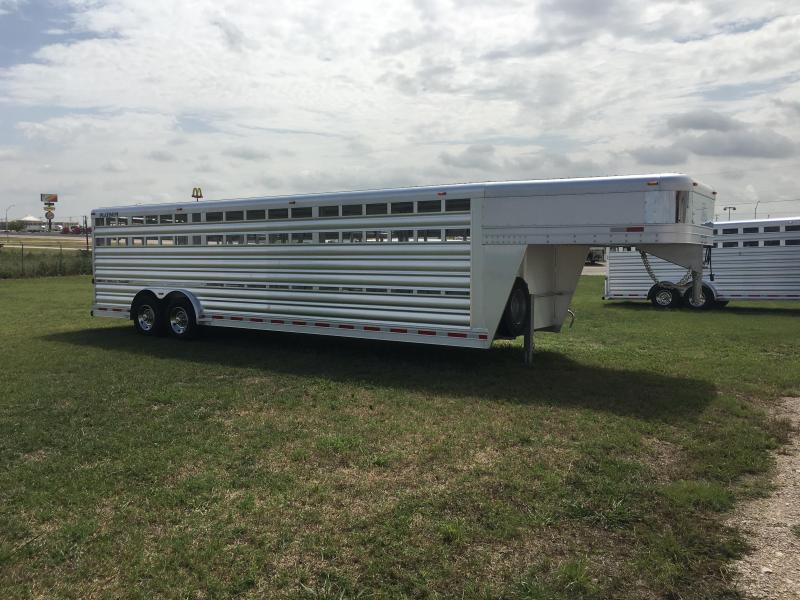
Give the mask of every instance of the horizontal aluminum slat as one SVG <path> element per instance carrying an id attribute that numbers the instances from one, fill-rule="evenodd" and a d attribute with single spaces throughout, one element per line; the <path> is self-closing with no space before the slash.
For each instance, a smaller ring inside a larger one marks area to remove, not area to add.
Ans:
<path id="1" fill-rule="evenodd" d="M 428 258 L 447 257 L 470 257 L 470 243 L 456 242 L 363 242 L 359 243 L 315 244 L 311 243 L 293 244 L 236 245 L 204 246 L 103 246 L 95 249 L 96 257 L 125 256 L 146 258 L 156 255 L 187 257 L 218 256 L 228 258 L 250 257 L 255 255 L 272 256 L 294 256 L 303 257 L 310 256 L 335 259 L 339 260 L 348 257 L 358 258 L 369 257 L 409 257 L 420 256 Z"/>
<path id="2" fill-rule="evenodd" d="M 167 271 L 149 270 L 126 270 L 121 272 L 114 269 L 96 268 L 95 279 L 125 279 L 131 282 L 138 280 L 151 281 L 161 281 L 177 288 L 204 281 L 253 283 L 251 282 L 290 283 L 312 285 L 335 285 L 353 287 L 378 286 L 408 286 L 426 288 L 469 288 L 469 276 L 425 276 L 377 273 L 333 274 L 312 273 L 256 272 L 238 272 L 171 270 Z"/>
<path id="3" fill-rule="evenodd" d="M 456 310 L 469 310 L 470 302 L 469 297 L 431 295 L 395 294 L 356 294 L 341 292 L 327 292 L 292 290 L 267 290 L 216 288 L 184 288 L 189 292 L 202 299 L 232 299 L 290 301 L 309 303 L 319 302 L 334 303 L 338 302 L 353 305 L 383 305 L 424 308 L 440 308 Z M 139 286 L 109 285 L 97 284 L 97 298 L 105 298 L 117 300 L 127 298 L 129 302 L 142 287 Z"/>
<path id="4" fill-rule="evenodd" d="M 148 262 L 149 268 L 179 268 L 187 270 L 204 269 L 211 270 L 223 268 L 228 269 L 261 270 L 326 270 L 347 271 L 362 270 L 403 271 L 407 272 L 420 271 L 469 272 L 469 261 L 439 260 L 394 260 L 362 259 L 346 261 L 278 258 L 267 260 L 255 258 L 245 260 L 196 258 L 171 259 L 164 257 L 152 257 Z M 118 258 L 105 258 L 99 257 L 94 261 L 98 269 L 114 267 L 121 270 L 127 267 L 140 267 L 142 261 L 138 259 Z"/>

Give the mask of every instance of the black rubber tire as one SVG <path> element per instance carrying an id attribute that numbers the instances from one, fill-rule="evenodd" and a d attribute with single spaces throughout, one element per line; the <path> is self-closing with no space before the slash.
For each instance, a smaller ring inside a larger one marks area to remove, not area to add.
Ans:
<path id="1" fill-rule="evenodd" d="M 199 325 L 197 324 L 195 311 L 191 302 L 186 297 L 179 297 L 170 302 L 165 313 L 165 327 L 169 335 L 177 339 L 192 339 L 196 337 L 199 331 Z"/>
<path id="2" fill-rule="evenodd" d="M 510 293 L 501 319 L 500 330 L 500 334 L 511 338 L 516 338 L 524 333 L 529 311 L 530 297 L 528 289 L 523 280 L 517 279 Z"/>
<path id="3" fill-rule="evenodd" d="M 138 333 L 148 336 L 155 336 L 163 334 L 164 328 L 164 317 L 162 304 L 153 294 L 143 294 L 136 298 L 131 309 L 131 317 L 135 328 Z"/>
<path id="4" fill-rule="evenodd" d="M 703 302 L 699 305 L 695 305 L 691 302 L 692 294 L 692 290 L 691 286 L 684 292 L 683 301 L 685 306 L 694 310 L 709 310 L 715 307 L 716 303 L 713 291 L 708 285 L 702 285 L 702 296 Z"/>
<path id="5" fill-rule="evenodd" d="M 676 289 L 659 285 L 655 285 L 650 294 L 651 303 L 657 308 L 661 309 L 674 308 L 680 303 L 681 297 L 679 293 Z"/>

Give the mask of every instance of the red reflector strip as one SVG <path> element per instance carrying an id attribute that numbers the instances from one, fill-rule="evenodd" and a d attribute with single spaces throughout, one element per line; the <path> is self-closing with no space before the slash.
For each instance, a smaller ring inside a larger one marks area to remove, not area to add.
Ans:
<path id="1" fill-rule="evenodd" d="M 337 326 L 341 329 L 347 329 L 352 330 L 356 328 L 352 325 L 348 324 L 341 324 Z"/>
<path id="2" fill-rule="evenodd" d="M 318 322 L 318 323 L 313 324 L 317 327 L 322 327 L 326 328 L 331 326 L 329 325 L 331 324 Z"/>
<path id="3" fill-rule="evenodd" d="M 270 322 L 273 324 L 284 324 L 285 322 L 284 320 L 278 319 L 272 319 Z"/>
<path id="4" fill-rule="evenodd" d="M 375 326 L 365 326 L 362 328 L 366 331 L 380 331 L 380 328 Z"/>
<path id="5" fill-rule="evenodd" d="M 307 322 L 303 321 L 292 321 L 292 325 L 301 326 L 305 326 Z"/>
<path id="6" fill-rule="evenodd" d="M 260 318 L 250 318 L 250 321 L 253 322 L 264 322 L 264 319 Z"/>
<path id="7" fill-rule="evenodd" d="M 483 340 L 487 340 L 488 338 L 489 337 L 485 334 L 479 334 L 478 339 Z"/>
<path id="8" fill-rule="evenodd" d="M 637 226 L 635 227 L 626 227 L 625 230 L 627 232 L 643 232 L 644 230 L 644 226 Z"/>
<path id="9" fill-rule="evenodd" d="M 231 315 L 230 320 L 237 321 L 242 321 L 243 319 L 243 317 L 237 316 L 232 316 Z"/>
<path id="10" fill-rule="evenodd" d="M 224 319 L 224 317 L 219 315 L 213 315 L 211 318 L 215 320 L 219 320 Z"/>
<path id="11" fill-rule="evenodd" d="M 419 330 L 416 332 L 420 335 L 435 336 L 437 332 L 430 330 Z"/>
<path id="12" fill-rule="evenodd" d="M 399 333 L 404 334 L 408 332 L 408 330 L 404 328 L 390 328 L 390 330 L 388 330 L 392 333 Z"/>
<path id="13" fill-rule="evenodd" d="M 454 332 L 448 332 L 447 336 L 449 337 L 460 338 L 466 338 L 467 334 L 466 333 Z"/>

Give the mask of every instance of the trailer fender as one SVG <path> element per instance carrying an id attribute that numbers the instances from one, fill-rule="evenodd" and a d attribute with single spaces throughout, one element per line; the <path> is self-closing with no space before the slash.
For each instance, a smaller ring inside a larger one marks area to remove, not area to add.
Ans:
<path id="1" fill-rule="evenodd" d="M 193 293 L 185 289 L 178 289 L 169 292 L 165 297 L 165 299 L 170 300 L 177 296 L 183 296 L 189 300 L 195 312 L 195 316 L 198 321 L 204 316 L 203 313 L 202 307 L 199 301 Z"/>
<path id="2" fill-rule="evenodd" d="M 171 290 L 168 288 L 147 288 L 139 291 L 135 296 L 131 304 L 131 308 L 136 304 L 137 300 L 146 294 L 152 294 L 162 302 L 170 301 L 174 296 L 182 296 L 187 298 L 191 303 L 195 311 L 196 318 L 199 319 L 203 315 L 201 305 L 195 295 L 190 291 L 183 289 Z M 131 309 L 130 319 L 134 319 L 133 312 Z"/>

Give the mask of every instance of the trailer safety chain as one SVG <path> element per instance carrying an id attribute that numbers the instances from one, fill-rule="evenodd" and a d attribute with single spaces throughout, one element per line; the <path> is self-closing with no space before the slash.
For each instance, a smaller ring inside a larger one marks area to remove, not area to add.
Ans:
<path id="1" fill-rule="evenodd" d="M 654 283 L 655 284 L 661 283 L 655 273 L 645 252 L 640 250 L 639 252 L 644 266 L 648 274 Z M 678 287 L 686 285 L 692 278 L 692 272 L 689 268 L 682 278 L 674 285 Z"/>

